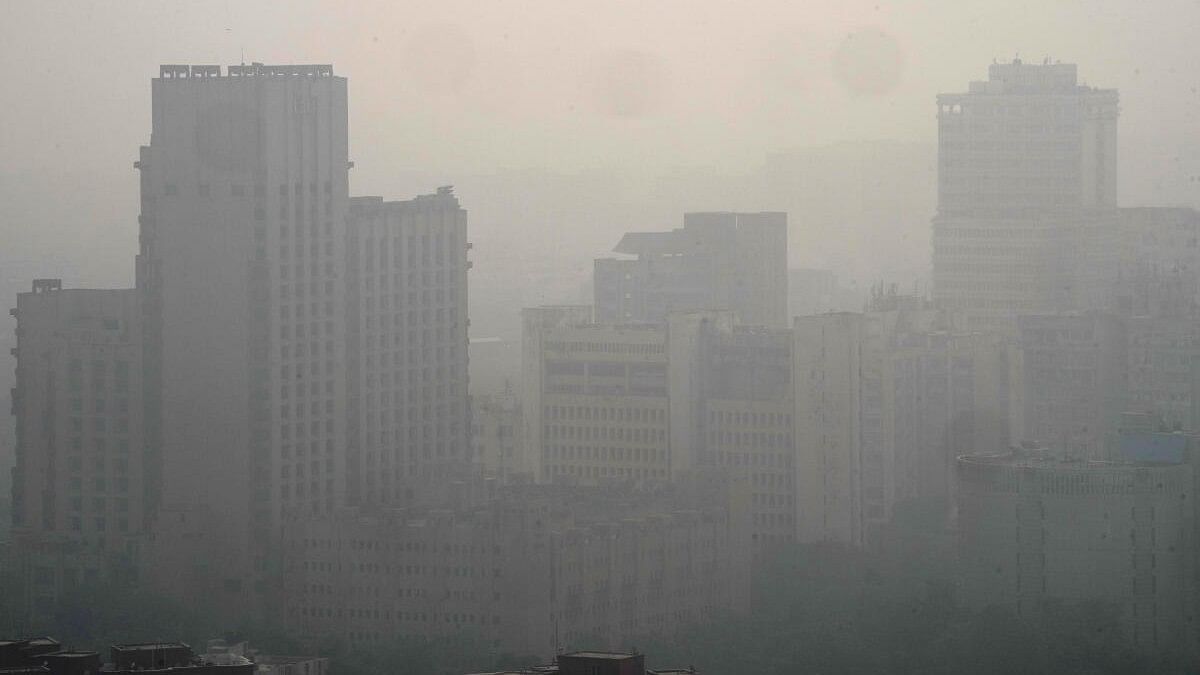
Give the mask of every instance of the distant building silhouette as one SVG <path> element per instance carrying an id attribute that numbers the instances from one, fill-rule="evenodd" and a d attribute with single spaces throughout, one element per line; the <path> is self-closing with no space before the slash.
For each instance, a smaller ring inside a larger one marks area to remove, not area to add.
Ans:
<path id="1" fill-rule="evenodd" d="M 787 265 L 787 214 L 779 212 L 747 213 L 714 212 L 685 214 L 683 228 L 664 232 L 634 232 L 626 233 L 613 251 L 635 257 L 631 259 L 601 258 L 594 262 L 595 319 L 600 323 L 663 323 L 671 311 L 692 310 L 733 310 L 741 324 L 786 327 L 788 282 Z"/>

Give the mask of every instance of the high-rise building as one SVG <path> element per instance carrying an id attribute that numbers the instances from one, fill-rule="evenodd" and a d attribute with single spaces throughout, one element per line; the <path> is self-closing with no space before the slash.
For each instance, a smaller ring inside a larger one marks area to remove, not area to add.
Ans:
<path id="1" fill-rule="evenodd" d="M 147 445 L 149 456 L 161 464 L 164 495 L 154 547 L 165 557 L 154 567 L 164 583 L 234 612 L 246 612 L 262 600 L 285 504 L 327 513 L 346 499 L 348 482 L 346 449 L 346 211 L 348 182 L 346 82 L 327 65 L 279 66 L 255 64 L 239 66 L 162 66 L 152 85 L 152 134 L 136 165 L 141 171 L 141 211 L 137 281 L 144 321 Z M 205 532 L 203 556 L 187 552 L 193 528 Z"/>
<path id="2" fill-rule="evenodd" d="M 158 583 L 234 613 L 253 612 L 278 601 L 283 515 L 327 519 L 342 506 L 413 504 L 468 471 L 470 460 L 467 385 L 467 215 L 449 186 L 408 201 L 348 197 L 346 81 L 326 66 L 251 66 L 163 66 L 153 85 L 153 134 L 141 153 L 142 207 L 138 283 L 145 326 L 147 446 L 161 466 L 163 497 L 153 535 Z"/>
<path id="3" fill-rule="evenodd" d="M 50 607 L 62 593 L 80 584 L 136 574 L 145 527 L 146 502 L 154 497 L 146 480 L 143 447 L 140 316 L 135 290 L 62 289 L 61 279 L 34 280 L 32 291 L 17 295 L 17 364 L 13 403 L 17 440 L 12 496 L 15 565 L 24 608 Z"/>
<path id="4" fill-rule="evenodd" d="M 625 234 L 613 252 L 636 257 L 596 259 L 594 270 L 595 318 L 598 323 L 613 324 L 636 323 L 665 323 L 670 312 L 692 310 L 732 310 L 741 324 L 786 327 L 788 307 L 787 214 L 780 212 L 742 213 L 712 212 L 685 214 L 683 228 L 662 232 L 632 232 Z"/>
<path id="5" fill-rule="evenodd" d="M 467 215 L 449 186 L 434 193 L 406 201 L 386 202 L 376 197 L 357 197 L 350 201 L 346 249 L 348 255 L 346 357 L 348 401 L 347 438 L 347 504 L 402 504 L 421 499 L 422 491 L 464 474 L 469 464 L 467 320 Z"/>
<path id="6" fill-rule="evenodd" d="M 1017 59 L 1010 63 L 990 65 L 988 81 L 972 82 L 967 92 L 938 95 L 939 145 L 938 211 L 933 221 L 934 300 L 942 307 L 966 311 L 972 328 L 1011 329 L 1011 317 L 1017 313 L 1077 309 L 1088 296 L 1088 289 L 1079 287 L 1089 276 L 1090 260 L 1079 260 L 1097 231 L 1109 229 L 1116 217 L 1118 92 L 1078 84 L 1076 65 L 1059 63 L 1027 64 Z"/>

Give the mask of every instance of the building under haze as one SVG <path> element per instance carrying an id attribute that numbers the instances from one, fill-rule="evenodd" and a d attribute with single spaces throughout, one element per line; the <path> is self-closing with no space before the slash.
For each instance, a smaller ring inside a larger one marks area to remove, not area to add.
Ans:
<path id="1" fill-rule="evenodd" d="M 348 197 L 347 83 L 327 65 L 251 66 L 164 66 L 153 84 L 153 130 L 140 158 L 142 203 L 138 288 L 144 318 L 147 442 L 151 455 L 162 457 L 163 498 L 154 533 L 155 575 L 159 587 L 200 599 L 235 615 L 257 611 L 277 602 L 280 524 L 286 512 L 321 519 L 348 505 L 394 505 L 415 502 L 469 466 L 467 390 L 467 217 L 449 186 L 408 201 Z"/>
<path id="2" fill-rule="evenodd" d="M 16 385 L 12 392 L 17 434 L 16 458 L 12 489 L 14 590 L 25 610 L 50 607 L 62 593 L 86 583 L 136 576 L 145 532 L 146 503 L 154 498 L 146 477 L 154 460 L 143 452 L 140 318 L 135 290 L 62 289 L 61 279 L 34 280 L 31 292 L 19 293 L 14 313 L 17 318 Z"/>
<path id="3" fill-rule="evenodd" d="M 349 293 L 346 298 L 347 438 L 347 504 L 405 504 L 421 498 L 422 491 L 464 474 L 469 464 L 467 321 L 467 215 L 449 186 L 408 201 L 387 202 L 371 196 L 351 199 L 347 240 Z M 299 409 L 305 402 L 302 397 L 297 403 L 297 417 L 304 419 Z M 297 477 L 296 489 L 304 490 L 302 475 Z"/>
<path id="4" fill-rule="evenodd" d="M 668 481 L 680 467 L 671 457 L 667 340 L 665 327 L 657 324 L 608 325 L 591 322 L 588 307 L 546 307 L 523 309 L 524 325 L 522 375 L 524 425 L 529 470 L 539 481 L 590 484 L 619 481 Z"/>
<path id="5" fill-rule="evenodd" d="M 589 485 L 612 483 L 654 484 L 689 479 L 696 470 L 718 469 L 751 487 L 749 538 L 757 553 L 795 539 L 794 404 L 791 374 L 791 332 L 785 329 L 736 325 L 731 311 L 683 311 L 671 313 L 666 324 L 611 325 L 589 322 L 587 308 L 546 307 L 525 309 L 525 338 L 523 427 L 532 475 L 541 482 Z"/>
<path id="6" fill-rule="evenodd" d="M 797 536 L 802 541 L 837 541 L 857 545 L 867 544 L 892 519 L 896 505 L 907 502 L 929 504 L 949 513 L 954 487 L 954 458 L 965 448 L 984 448 L 1008 441 L 1009 365 L 1006 346 L 994 336 L 959 330 L 955 315 L 917 306 L 905 307 L 894 298 L 865 313 L 839 313 L 795 318 L 793 347 L 795 388 Z"/>
<path id="7" fill-rule="evenodd" d="M 1114 604 L 1126 637 L 1139 646 L 1156 650 L 1195 639 L 1188 631 L 1194 616 L 1195 493 L 1194 466 L 1186 461 L 1187 437 L 1167 434 L 1141 434 L 1123 444 L 1132 452 L 1115 462 L 1073 459 L 1057 450 L 1017 448 L 1008 453 L 964 456 L 958 459 L 960 560 L 963 597 L 969 607 L 1007 606 L 1023 617 L 1036 617 L 1053 600 L 1098 600 Z"/>
<path id="8" fill-rule="evenodd" d="M 627 232 L 613 251 L 633 258 L 602 258 L 594 261 L 594 314 L 598 323 L 664 323 L 670 311 L 731 309 L 742 324 L 786 327 L 788 310 L 787 213 L 777 212 L 745 213 L 713 212 L 685 214 L 683 228 L 662 232 Z"/>
<path id="9" fill-rule="evenodd" d="M 967 92 L 938 95 L 939 155 L 938 210 L 933 222 L 933 296 L 939 306 L 967 312 L 973 328 L 1009 328 L 1014 313 L 1074 310 L 1091 295 L 1085 284 L 1097 270 L 1090 267 L 1094 240 L 1116 221 L 1118 92 L 1079 84 L 1075 64 L 1050 63 L 1030 64 L 1015 58 L 1011 63 L 992 63 L 986 81 L 971 82 Z"/>
<path id="10" fill-rule="evenodd" d="M 684 626 L 742 606 L 748 586 L 740 528 L 717 489 L 690 493 L 554 486 L 514 486 L 462 507 L 435 509 L 344 509 L 330 519 L 291 518 L 286 525 L 287 550 L 285 626 L 296 638 L 310 642 L 336 637 L 356 646 L 380 645 L 414 635 L 431 638 L 471 632 L 511 653 L 547 655 L 582 645 L 616 647 L 645 636 L 670 636 Z"/>
<path id="11" fill-rule="evenodd" d="M 140 154 L 141 204 L 137 283 L 144 319 L 147 443 L 162 458 L 164 499 L 155 536 L 160 557 L 154 568 L 163 586 L 195 595 L 233 612 L 248 612 L 264 600 L 266 571 L 284 506 L 294 499 L 282 497 L 287 476 L 310 470 L 301 499 L 305 507 L 329 513 L 347 494 L 346 419 L 346 213 L 348 181 L 346 82 L 327 65 L 253 66 L 162 66 L 152 85 L 152 131 Z M 204 532 L 204 551 L 188 550 L 198 531 Z"/>
<path id="12" fill-rule="evenodd" d="M 762 560 L 771 549 L 796 541 L 797 499 L 794 390 L 792 368 L 792 334 L 788 329 L 737 325 L 731 312 L 719 312 L 685 312 L 672 314 L 667 328 L 670 339 L 670 440 L 672 464 L 678 474 L 688 470 L 717 470 L 746 485 L 749 496 L 749 542 L 756 557 Z"/>

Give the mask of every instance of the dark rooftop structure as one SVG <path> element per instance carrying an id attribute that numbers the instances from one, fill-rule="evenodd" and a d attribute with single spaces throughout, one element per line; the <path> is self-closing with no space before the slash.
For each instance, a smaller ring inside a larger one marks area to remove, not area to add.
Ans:
<path id="1" fill-rule="evenodd" d="M 183 643 L 170 643 L 165 642 L 118 645 L 112 645 L 110 652 L 111 662 L 114 670 L 147 670 L 171 668 L 190 665 L 195 656 L 191 647 Z"/>
<path id="2" fill-rule="evenodd" d="M 631 653 L 620 653 L 589 651 L 581 651 L 559 655 L 557 659 L 560 675 L 645 675 L 644 655 Z"/>
<path id="3" fill-rule="evenodd" d="M 46 637 L 0 640 L 0 675 L 22 675 L 38 673 L 53 675 L 92 675 L 126 673 L 145 675 L 168 672 L 172 675 L 254 675 L 256 664 L 238 654 L 220 653 L 197 655 L 188 644 L 176 642 L 165 642 L 113 645 L 110 651 L 111 663 L 103 663 L 98 652 L 63 649 L 59 641 Z"/>
<path id="4" fill-rule="evenodd" d="M 55 639 L 48 637 L 34 637 L 30 638 L 0 640 L 0 672 L 10 671 L 15 672 L 39 672 L 35 669 L 42 666 L 41 655 L 62 651 L 61 644 Z M 24 670 L 29 668 L 36 668 L 32 671 Z"/>
<path id="5" fill-rule="evenodd" d="M 633 652 L 589 651 L 570 652 L 558 655 L 555 664 L 529 667 L 521 670 L 512 670 L 478 675 L 697 675 L 697 671 L 690 667 L 685 669 L 649 670 L 645 668 L 644 655 Z"/>
<path id="6" fill-rule="evenodd" d="M 52 675 L 97 675 L 101 670 L 101 658 L 99 653 L 92 651 L 61 650 L 61 651 L 44 654 L 38 657 Z"/>

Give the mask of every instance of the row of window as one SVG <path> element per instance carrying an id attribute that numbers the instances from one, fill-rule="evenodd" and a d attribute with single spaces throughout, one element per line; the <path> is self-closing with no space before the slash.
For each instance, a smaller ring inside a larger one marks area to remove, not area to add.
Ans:
<path id="1" fill-rule="evenodd" d="M 709 432 L 709 443 L 714 447 L 724 446 L 734 448 L 763 448 L 770 449 L 793 448 L 793 437 L 789 434 L 784 434 L 753 432 L 715 432 Z"/>
<path id="2" fill-rule="evenodd" d="M 608 479 L 667 480 L 667 471 L 663 469 L 648 469 L 617 467 L 561 465 L 546 465 L 545 470 L 548 477 L 552 480 L 566 477 L 596 479 L 603 478 Z"/>
<path id="3" fill-rule="evenodd" d="M 622 448 L 591 446 L 562 446 L 548 445 L 543 450 L 543 459 L 552 460 L 606 462 L 656 463 L 661 464 L 666 461 L 667 451 L 662 449 L 644 448 Z"/>
<path id="4" fill-rule="evenodd" d="M 709 412 L 709 422 L 713 424 L 750 426 L 755 428 L 783 426 L 792 426 L 792 415 L 788 413 L 772 413 L 734 412 L 715 410 Z"/>
<path id="5" fill-rule="evenodd" d="M 666 442 L 666 428 L 636 428 L 609 426 L 570 426 L 544 425 L 543 430 L 544 439 L 561 439 L 591 441 L 610 441 L 645 444 Z"/>
<path id="6" fill-rule="evenodd" d="M 665 345 L 661 343 L 631 343 L 623 342 L 617 343 L 601 342 L 559 341 L 546 341 L 543 348 L 548 352 L 589 352 L 615 354 L 660 355 L 665 353 Z"/>
<path id="7" fill-rule="evenodd" d="M 259 200 L 265 199 L 267 191 L 265 185 L 261 184 L 228 183 L 220 186 L 229 188 L 229 197 L 245 197 L 252 193 L 253 197 Z M 213 185 L 209 182 L 198 182 L 196 186 L 197 194 L 202 197 L 213 197 Z M 164 182 L 162 192 L 165 196 L 176 196 L 180 193 L 178 183 Z M 278 189 L 279 196 L 286 198 L 289 194 L 289 184 L 279 184 Z M 332 181 L 326 179 L 323 183 L 323 194 L 332 195 Z M 294 185 L 294 195 L 303 195 L 303 183 L 297 181 Z M 316 195 L 318 191 L 316 182 L 309 182 L 309 194 Z"/>
<path id="8" fill-rule="evenodd" d="M 543 413 L 548 420 L 579 420 L 609 422 L 621 422 L 651 424 L 660 424 L 666 421 L 666 408 L 625 407 L 609 407 L 569 406 L 551 405 L 544 407 Z"/>

